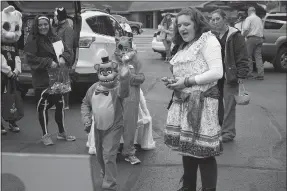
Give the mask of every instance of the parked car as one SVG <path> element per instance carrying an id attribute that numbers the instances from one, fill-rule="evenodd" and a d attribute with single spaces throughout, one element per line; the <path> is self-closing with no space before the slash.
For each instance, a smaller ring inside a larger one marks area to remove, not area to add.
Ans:
<path id="1" fill-rule="evenodd" d="M 263 18 L 264 28 L 264 41 L 262 49 L 262 54 L 263 60 L 272 63 L 276 71 L 283 72 L 287 72 L 287 42 L 286 33 L 287 27 L 286 29 L 287 19 L 287 13 L 267 13 L 264 19 Z"/>
<path id="2" fill-rule="evenodd" d="M 32 88 L 32 79 L 31 70 L 25 58 L 23 50 L 26 42 L 30 34 L 34 20 L 35 16 L 39 14 L 44 14 L 53 19 L 53 13 L 56 7 L 64 7 L 69 15 L 69 19 L 73 24 L 74 33 L 74 37 L 75 41 L 79 41 L 80 32 L 81 28 L 81 24 L 82 20 L 80 15 L 81 7 L 80 1 L 65 1 L 61 2 L 49 1 L 51 2 L 45 1 L 39 1 L 35 2 L 31 1 L 7 1 L 8 4 L 13 6 L 22 13 L 23 26 L 22 29 L 22 35 L 18 42 L 19 53 L 21 60 L 22 72 L 19 76 L 20 88 L 23 96 L 27 93 L 30 88 Z M 75 43 L 74 52 L 78 51 L 79 47 L 77 43 Z M 75 66 L 78 59 L 75 55 L 73 67 Z"/>
<path id="3" fill-rule="evenodd" d="M 74 51 L 78 51 L 79 53 L 74 62 L 71 73 L 72 85 L 72 91 L 81 96 L 87 89 L 89 87 L 98 80 L 97 76 L 94 69 L 94 64 L 101 63 L 101 58 L 96 55 L 102 49 L 106 49 L 109 55 L 113 54 L 115 50 L 115 35 L 117 31 L 120 35 L 125 34 L 117 20 L 109 14 L 101 10 L 81 10 L 81 6 L 80 1 L 75 2 L 67 1 L 63 1 L 60 5 L 66 8 L 69 15 L 69 21 L 73 26 L 75 33 L 75 38 L 77 46 Z M 23 35 L 19 43 L 24 45 L 29 34 L 35 15 L 41 13 L 46 13 L 52 20 L 55 7 L 59 7 L 58 3 L 53 1 L 48 3 L 44 1 L 43 2 L 39 1 L 35 2 L 22 1 L 19 3 L 15 0 L 10 2 L 21 11 L 23 15 Z M 24 58 L 23 51 L 21 51 L 22 69 L 22 73 L 19 75 L 20 87 L 25 95 L 31 87 L 32 89 L 32 81 L 31 70 L 28 64 Z"/>
<path id="4" fill-rule="evenodd" d="M 129 24 L 132 30 L 133 34 L 137 35 L 142 33 L 143 31 L 142 26 L 144 25 L 140 22 L 132 21 L 130 21 L 126 19 L 128 24 Z M 120 15 L 113 14 L 112 16 L 119 22 L 124 18 L 126 18 Z"/>

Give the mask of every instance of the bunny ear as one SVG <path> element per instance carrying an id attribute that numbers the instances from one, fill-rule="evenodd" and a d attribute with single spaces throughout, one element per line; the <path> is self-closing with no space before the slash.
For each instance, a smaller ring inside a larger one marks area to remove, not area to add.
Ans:
<path id="1" fill-rule="evenodd" d="M 100 66 L 99 64 L 95 64 L 94 67 L 94 68 L 96 71 L 96 73 L 98 73 Z"/>
<path id="2" fill-rule="evenodd" d="M 9 6 L 4 9 L 3 10 L 4 13 L 7 13 L 15 11 L 15 8 L 13 6 Z"/>

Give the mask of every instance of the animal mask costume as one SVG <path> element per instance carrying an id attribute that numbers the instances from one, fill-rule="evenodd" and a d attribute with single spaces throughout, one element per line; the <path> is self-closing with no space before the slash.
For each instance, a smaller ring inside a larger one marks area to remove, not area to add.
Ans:
<path id="1" fill-rule="evenodd" d="M 137 55 L 137 51 L 132 48 L 132 38 L 126 36 L 116 37 L 116 49 L 114 55 L 116 59 L 119 64 L 128 64 L 130 68 L 131 72 L 130 87 L 130 93 L 129 97 L 125 99 L 124 104 L 124 128 L 125 128 L 123 137 L 124 145 L 122 153 L 124 156 L 128 156 L 135 155 L 134 140 L 137 125 L 138 121 L 139 108 L 140 98 L 140 85 L 144 82 L 145 78 L 144 74 L 139 72 L 141 68 L 141 64 L 138 59 Z M 135 164 L 140 162 L 139 160 L 130 163 Z"/>
<path id="2" fill-rule="evenodd" d="M 2 64 L 1 71 L 9 77 L 10 77 L 14 74 L 18 75 L 21 71 L 21 61 L 19 56 L 19 52 L 17 46 L 17 42 L 21 36 L 22 24 L 22 14 L 18 11 L 12 6 L 8 6 L 1 12 L 2 20 L 1 25 L 2 23 L 1 38 L 1 62 Z"/>
<path id="3" fill-rule="evenodd" d="M 128 66 L 124 65 L 120 67 L 114 62 L 109 60 L 108 53 L 104 50 L 102 50 L 99 55 L 102 59 L 102 63 L 94 65 L 100 81 L 90 87 L 85 97 L 81 106 L 82 119 L 86 130 L 88 133 L 91 129 L 92 124 L 95 132 L 97 158 L 103 172 L 103 179 L 102 188 L 105 190 L 116 190 L 117 184 L 116 180 L 117 172 L 117 163 L 116 165 L 117 150 L 120 144 L 120 140 L 123 129 L 123 102 L 129 95 L 130 88 L 129 84 L 130 78 L 130 72 Z"/>
<path id="4" fill-rule="evenodd" d="M 98 75 L 99 83 L 104 87 L 109 88 L 107 89 L 113 88 L 117 85 L 118 81 L 118 74 L 119 66 L 117 63 L 110 60 L 109 61 L 109 56 L 108 56 L 106 51 L 102 51 L 98 54 L 101 55 L 102 61 L 102 63 L 100 64 L 96 64 L 94 67 Z"/>

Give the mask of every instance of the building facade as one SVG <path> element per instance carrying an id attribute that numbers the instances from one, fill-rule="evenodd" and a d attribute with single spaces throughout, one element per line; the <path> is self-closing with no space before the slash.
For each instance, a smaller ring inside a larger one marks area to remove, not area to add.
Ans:
<path id="1" fill-rule="evenodd" d="M 133 21 L 137 21 L 143 23 L 143 28 L 152 28 L 156 29 L 160 23 L 163 18 L 162 13 L 170 12 L 175 13 L 179 12 L 182 8 L 187 7 L 194 7 L 198 9 L 208 18 L 210 17 L 210 13 L 214 10 L 220 8 L 226 11 L 229 17 L 229 21 L 231 24 L 235 22 L 237 15 L 238 11 L 247 10 L 249 6 L 254 6 L 258 10 L 258 14 L 262 17 L 267 13 L 262 5 L 266 4 L 265 0 L 261 2 L 257 1 L 249 2 L 251 1 L 165 1 L 120 1 L 89 1 L 87 2 L 82 2 L 82 6 L 94 7 L 100 9 L 104 9 L 108 6 L 111 10 L 111 14 L 118 14 L 124 16 L 129 20 Z"/>

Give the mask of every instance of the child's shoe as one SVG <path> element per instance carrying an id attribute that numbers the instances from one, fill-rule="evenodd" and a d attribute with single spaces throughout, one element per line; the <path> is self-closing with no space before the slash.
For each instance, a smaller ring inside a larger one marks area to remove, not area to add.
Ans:
<path id="1" fill-rule="evenodd" d="M 125 161 L 129 162 L 133 165 L 135 165 L 141 163 L 141 162 L 135 155 L 131 155 L 126 157 L 125 156 Z"/>
<path id="2" fill-rule="evenodd" d="M 16 133 L 20 132 L 20 128 L 18 126 L 15 122 L 10 122 L 9 125 L 9 130 Z"/>

